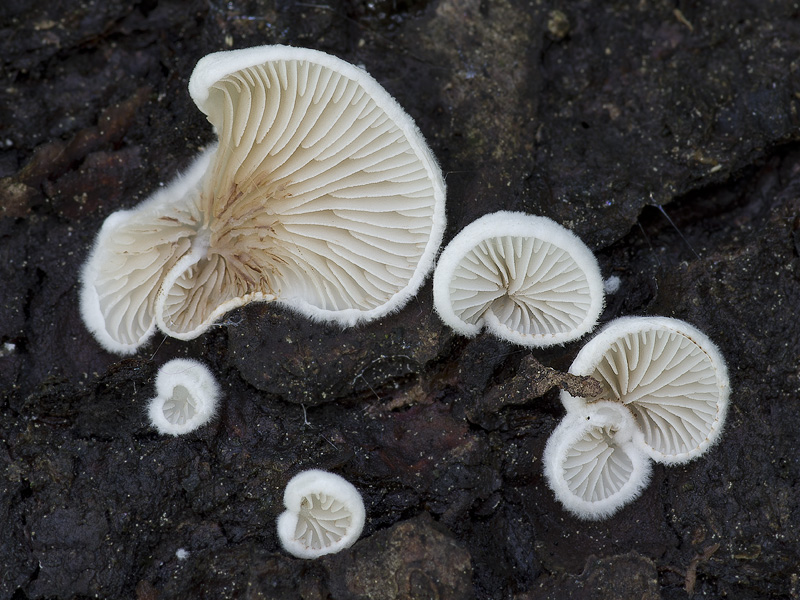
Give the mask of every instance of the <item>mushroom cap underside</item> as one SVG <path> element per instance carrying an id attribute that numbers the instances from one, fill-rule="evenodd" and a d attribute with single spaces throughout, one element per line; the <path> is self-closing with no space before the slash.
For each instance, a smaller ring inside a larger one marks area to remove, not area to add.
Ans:
<path id="1" fill-rule="evenodd" d="M 632 412 L 639 429 L 636 442 L 655 460 L 666 463 L 686 462 L 702 454 L 717 441 L 723 427 L 728 406 L 729 382 L 725 361 L 715 344 L 699 330 L 680 320 L 662 317 L 624 317 L 611 322 L 581 349 L 570 369 L 572 374 L 593 376 L 604 385 L 603 399 L 621 402 Z M 562 392 L 561 399 L 568 411 L 584 405 L 585 401 Z"/>
<path id="2" fill-rule="evenodd" d="M 151 424 L 162 434 L 181 435 L 192 431 L 207 423 L 215 416 L 220 394 L 219 386 L 209 369 L 201 362 L 191 359 L 173 359 L 160 367 L 155 381 L 156 395 L 150 402 L 148 412 Z"/>
<path id="3" fill-rule="evenodd" d="M 565 343 L 578 338 L 593 329 L 603 307 L 603 285 L 598 264 L 593 254 L 575 234 L 547 218 L 516 212 L 501 211 L 484 216 L 464 228 L 447 246 L 440 256 L 434 275 L 434 304 L 442 320 L 459 333 L 473 337 L 484 327 L 497 336 L 518 344 L 541 347 Z"/>
<path id="4" fill-rule="evenodd" d="M 570 512 L 583 519 L 596 520 L 609 517 L 623 506 L 638 497 L 649 481 L 651 466 L 650 460 L 633 442 L 636 426 L 629 412 L 618 403 L 601 401 L 587 405 L 581 409 L 567 414 L 551 435 L 547 443 L 543 458 L 546 479 L 557 498 Z"/>
<path id="5" fill-rule="evenodd" d="M 138 207 L 109 218 L 85 267 L 81 309 L 88 327 L 108 350 L 131 354 L 153 333 L 155 322 L 166 334 L 186 340 L 198 336 L 226 311 L 249 302 L 275 300 L 311 318 L 349 326 L 399 310 L 416 292 L 431 268 L 445 225 L 445 186 L 438 164 L 412 120 L 380 85 L 361 69 L 320 52 L 275 45 L 214 54 L 200 60 L 190 81 L 190 92 L 218 132 L 219 143 L 204 153 L 186 177 L 181 177 Z M 108 242 L 123 228 L 128 247 Z M 162 234 L 168 242 L 153 239 Z"/>
<path id="6" fill-rule="evenodd" d="M 311 469 L 298 474 L 288 482 L 284 494 L 285 512 L 278 517 L 277 526 L 280 541 L 285 550 L 301 558 L 314 558 L 339 551 L 350 546 L 358 539 L 364 526 L 366 515 L 361 495 L 353 485 L 339 475 L 316 469 Z"/>

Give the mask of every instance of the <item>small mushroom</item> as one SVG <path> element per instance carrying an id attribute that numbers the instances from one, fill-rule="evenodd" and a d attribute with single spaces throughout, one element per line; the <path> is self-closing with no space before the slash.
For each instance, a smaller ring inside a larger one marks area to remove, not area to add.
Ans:
<path id="1" fill-rule="evenodd" d="M 524 346 L 546 347 L 574 340 L 593 330 L 603 306 L 603 284 L 596 258 L 576 235 L 548 218 L 517 212 L 500 211 L 481 217 L 463 229 L 447 246 L 440 256 L 434 275 L 434 305 L 443 321 L 459 333 L 472 337 L 484 327 L 499 337 Z"/>
<path id="2" fill-rule="evenodd" d="M 638 429 L 629 411 L 616 402 L 599 401 L 567 414 L 548 440 L 543 457 L 544 470 L 547 481 L 557 498 L 570 512 L 583 519 L 597 520 L 609 517 L 626 504 L 638 497 L 649 481 L 651 470 L 651 461 L 632 441 Z"/>
<path id="3" fill-rule="evenodd" d="M 683 463 L 703 454 L 719 438 L 728 408 L 729 382 L 726 364 L 717 347 L 702 332 L 680 320 L 661 317 L 624 317 L 612 321 L 581 349 L 569 370 L 572 374 L 593 376 L 602 383 L 604 391 L 600 398 L 621 403 L 631 412 L 638 426 L 635 442 L 654 460 L 664 463 Z M 587 405 L 587 401 L 562 392 L 561 400 L 569 412 Z"/>
<path id="4" fill-rule="evenodd" d="M 200 362 L 192 359 L 174 359 L 164 364 L 159 370 L 155 383 L 157 395 L 150 401 L 148 413 L 151 424 L 159 433 L 176 436 L 188 433 L 206 424 L 215 416 L 220 392 L 219 386 L 208 368 Z"/>
<path id="5" fill-rule="evenodd" d="M 313 558 L 337 552 L 352 545 L 358 539 L 364 526 L 366 514 L 361 495 L 353 485 L 339 475 L 316 469 L 300 472 L 288 482 L 284 494 L 285 511 L 277 519 L 277 529 L 280 541 L 286 551 L 299 558 Z"/>
<path id="6" fill-rule="evenodd" d="M 349 326 L 397 311 L 415 294 L 432 266 L 443 233 L 445 188 L 440 169 L 416 125 L 391 96 L 363 70 L 322 52 L 281 46 L 266 46 L 212 54 L 200 60 L 189 81 L 190 94 L 218 133 L 219 143 L 205 152 L 188 174 L 138 207 L 109 216 L 83 272 L 82 312 L 87 325 L 109 351 L 133 353 L 154 331 L 154 323 L 168 335 L 182 339 L 196 338 L 225 312 L 252 301 L 276 301 L 311 318 Z"/>

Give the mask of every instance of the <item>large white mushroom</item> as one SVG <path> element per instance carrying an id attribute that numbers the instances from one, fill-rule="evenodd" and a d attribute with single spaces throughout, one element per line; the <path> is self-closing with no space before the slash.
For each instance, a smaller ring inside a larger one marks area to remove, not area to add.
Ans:
<path id="1" fill-rule="evenodd" d="M 520 345 L 542 347 L 560 344 L 577 339 L 593 329 L 603 307 L 603 283 L 598 264 L 593 254 L 575 234 L 547 218 L 518 212 L 501 211 L 481 217 L 463 229 L 447 246 L 439 258 L 434 275 L 434 305 L 443 321 L 459 333 L 472 337 L 484 327 L 497 336 Z"/>
<path id="2" fill-rule="evenodd" d="M 649 481 L 651 470 L 651 461 L 633 442 L 637 427 L 630 413 L 617 402 L 598 401 L 584 406 L 567 414 L 548 440 L 543 457 L 544 471 L 547 482 L 557 498 L 570 512 L 583 519 L 596 520 L 609 517 L 626 504 L 638 497 Z"/>
<path id="3" fill-rule="evenodd" d="M 109 351 L 133 353 L 158 327 L 171 336 L 184 339 L 197 337 L 225 312 L 252 301 L 276 301 L 310 317 L 349 326 L 396 311 L 414 295 L 430 270 L 444 230 L 445 187 L 439 167 L 415 124 L 390 95 L 362 69 L 319 51 L 278 46 L 267 46 L 212 54 L 200 60 L 190 79 L 189 93 L 216 130 L 219 139 L 184 176 L 135 209 L 112 214 L 102 228 L 82 275 L 81 311 L 87 326 Z"/>
<path id="4" fill-rule="evenodd" d="M 718 439 L 723 427 L 728 406 L 729 382 L 725 361 L 715 344 L 706 336 L 688 323 L 675 319 L 660 317 L 624 317 L 612 321 L 581 349 L 568 371 L 577 375 L 589 375 L 599 380 L 604 388 L 603 399 L 621 403 L 631 412 L 638 426 L 635 441 L 651 458 L 663 463 L 682 463 L 701 455 Z M 581 410 L 588 402 L 562 392 L 561 399 L 568 411 Z"/>

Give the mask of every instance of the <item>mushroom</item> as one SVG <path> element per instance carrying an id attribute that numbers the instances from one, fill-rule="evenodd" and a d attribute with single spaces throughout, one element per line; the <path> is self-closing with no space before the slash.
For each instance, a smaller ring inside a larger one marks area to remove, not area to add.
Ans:
<path id="1" fill-rule="evenodd" d="M 543 347 L 566 343 L 582 336 L 594 328 L 603 306 L 603 284 L 596 258 L 577 236 L 548 218 L 517 212 L 500 211 L 481 217 L 463 229 L 447 246 L 439 258 L 434 275 L 434 305 L 443 321 L 459 333 L 472 337 L 485 327 L 496 336 L 521 345 Z"/>
<path id="2" fill-rule="evenodd" d="M 215 416 L 220 392 L 218 384 L 207 367 L 199 361 L 190 359 L 174 359 L 164 364 L 159 370 L 155 383 L 157 395 L 149 403 L 148 413 L 151 424 L 159 433 L 177 436 L 190 432 L 206 424 Z"/>
<path id="3" fill-rule="evenodd" d="M 694 327 L 680 320 L 661 317 L 624 317 L 612 321 L 581 349 L 569 370 L 572 374 L 593 376 L 602 383 L 604 391 L 600 398 L 621 403 L 631 412 L 638 426 L 634 439 L 641 449 L 656 461 L 664 463 L 683 463 L 703 454 L 718 438 L 723 427 L 728 406 L 729 382 L 725 361 L 715 344 Z M 561 399 L 568 411 L 577 410 L 586 405 L 587 401 L 562 392 Z"/>
<path id="4" fill-rule="evenodd" d="M 638 497 L 649 481 L 651 470 L 651 460 L 632 442 L 638 428 L 629 412 L 617 402 L 599 401 L 568 413 L 549 438 L 543 455 L 544 471 L 547 482 L 557 498 L 570 512 L 583 519 L 597 520 L 609 517 L 626 504 Z"/>
<path id="5" fill-rule="evenodd" d="M 277 518 L 277 529 L 280 541 L 286 551 L 299 558 L 314 558 L 350 547 L 359 537 L 364 526 L 366 514 L 361 495 L 353 485 L 339 475 L 312 468 L 295 475 L 287 484 L 284 494 L 285 511 Z"/>
<path id="6" fill-rule="evenodd" d="M 363 70 L 319 51 L 278 46 L 266 46 L 212 54 L 199 61 L 190 79 L 189 93 L 218 133 L 219 143 L 205 152 L 187 174 L 137 208 L 112 214 L 104 225 L 83 272 L 82 314 L 89 328 L 109 351 L 133 353 L 154 331 L 154 323 L 168 335 L 185 340 L 197 337 L 225 312 L 252 301 L 275 301 L 311 318 L 349 326 L 397 311 L 416 293 L 431 267 L 444 229 L 445 186 L 438 165 L 416 125 L 389 94 Z"/>

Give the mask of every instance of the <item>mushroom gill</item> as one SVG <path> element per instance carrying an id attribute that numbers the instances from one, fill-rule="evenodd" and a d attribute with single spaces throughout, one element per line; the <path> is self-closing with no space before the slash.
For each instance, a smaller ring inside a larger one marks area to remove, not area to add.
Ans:
<path id="1" fill-rule="evenodd" d="M 339 475 L 317 469 L 310 469 L 294 476 L 287 484 L 284 494 L 284 503 L 286 510 L 277 518 L 277 529 L 280 541 L 286 551 L 299 558 L 313 558 L 337 552 L 352 545 L 359 538 L 365 522 L 366 514 L 361 495 L 353 485 Z"/>
<path id="2" fill-rule="evenodd" d="M 150 400 L 148 414 L 151 424 L 159 433 L 178 436 L 190 432 L 208 423 L 216 414 L 220 392 L 219 385 L 207 367 L 201 362 L 191 359 L 174 359 L 161 366 L 155 382 L 157 395 Z"/>
<path id="3" fill-rule="evenodd" d="M 716 346 L 702 333 L 690 325 L 679 320 L 659 317 L 630 317 L 614 320 L 581 350 L 570 369 L 573 374 L 592 375 L 604 385 L 603 398 L 621 403 L 631 411 L 640 431 L 639 438 L 643 448 L 653 459 L 666 463 L 685 462 L 701 454 L 716 441 L 722 429 L 728 405 L 729 383 L 725 362 Z M 577 400 L 562 392 L 562 399 L 569 410 Z"/>
<path id="4" fill-rule="evenodd" d="M 541 347 L 564 343 L 579 338 L 595 326 L 603 305 L 603 287 L 598 265 L 592 253 L 573 233 L 547 218 L 514 212 L 497 212 L 480 218 L 463 229 L 447 246 L 440 257 L 434 276 L 434 297 L 436 309 L 444 322 L 463 335 L 474 335 L 484 326 L 495 335 L 521 345 Z"/>
<path id="5" fill-rule="evenodd" d="M 606 518 L 637 497 L 649 481 L 651 464 L 647 456 L 633 444 L 633 438 L 636 428 L 630 413 L 617 403 L 600 401 L 588 405 L 579 410 L 568 414 L 554 431 L 548 441 L 543 457 L 546 479 L 557 497 L 566 508 L 581 518 L 592 520 Z"/>

